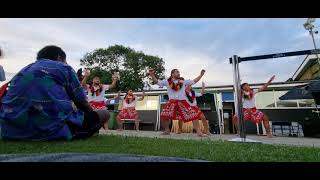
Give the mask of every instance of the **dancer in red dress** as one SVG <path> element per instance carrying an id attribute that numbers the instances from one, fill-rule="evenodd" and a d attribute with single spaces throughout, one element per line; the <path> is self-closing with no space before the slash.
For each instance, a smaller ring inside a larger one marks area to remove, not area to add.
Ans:
<path id="1" fill-rule="evenodd" d="M 106 91 L 115 87 L 116 85 L 117 79 L 116 75 L 113 75 L 112 78 L 112 84 L 110 85 L 101 84 L 100 82 L 100 78 L 96 76 L 96 77 L 93 78 L 92 83 L 88 84 L 86 84 L 87 78 L 89 77 L 90 73 L 90 71 L 86 69 L 85 72 L 83 79 L 81 82 L 82 86 L 87 93 L 88 91 L 88 101 L 91 107 L 96 111 L 100 111 L 106 114 L 108 114 L 108 112 L 105 103 L 105 91 Z M 108 129 L 107 125 L 103 126 L 104 129 Z M 107 119 L 106 122 L 108 121 Z"/>
<path id="2" fill-rule="evenodd" d="M 193 90 L 191 85 L 186 86 L 186 93 L 187 101 L 190 105 L 194 107 L 199 109 L 199 111 L 201 111 L 198 107 L 196 97 L 198 97 L 202 96 L 205 92 L 205 85 L 206 84 L 202 83 L 202 88 L 201 93 L 196 92 Z M 203 132 L 208 135 L 212 135 L 209 130 L 209 124 L 206 118 L 203 113 L 202 111 L 200 117 L 200 118 L 202 122 L 204 129 L 204 131 Z M 179 121 L 179 133 L 181 133 L 183 122 L 184 121 Z"/>
<path id="3" fill-rule="evenodd" d="M 269 118 L 264 114 L 261 111 L 257 110 L 255 103 L 255 97 L 254 97 L 256 93 L 261 92 L 267 89 L 268 85 L 274 80 L 275 76 L 272 76 L 270 80 L 262 87 L 260 89 L 256 90 L 251 89 L 248 83 L 243 83 L 241 86 L 242 93 L 243 109 L 244 121 L 246 121 L 250 120 L 256 124 L 263 122 L 265 128 L 267 133 L 267 136 L 271 139 L 272 135 L 269 123 Z M 238 134 L 239 134 L 238 127 L 238 119 L 236 114 L 233 118 L 234 124 Z"/>
<path id="4" fill-rule="evenodd" d="M 123 100 L 123 104 L 121 112 L 118 114 L 117 118 L 118 126 L 118 130 L 123 131 L 122 124 L 123 119 L 134 119 L 135 121 L 135 125 L 136 131 L 139 131 L 139 119 L 138 121 L 139 116 L 135 109 L 137 101 L 143 101 L 145 95 L 144 91 L 142 97 L 138 97 L 134 95 L 132 90 L 129 90 L 125 96 L 120 96 L 120 91 L 118 94 L 118 98 L 119 100 Z"/>
<path id="5" fill-rule="evenodd" d="M 162 80 L 158 80 L 155 75 L 155 70 L 150 68 L 149 73 L 154 83 L 155 83 L 162 87 L 166 86 L 168 91 L 169 102 L 163 106 L 162 111 L 160 115 L 165 131 L 164 131 L 163 135 L 169 135 L 170 133 L 169 124 L 169 120 L 180 120 L 186 122 L 192 121 L 193 125 L 197 132 L 198 136 L 207 136 L 201 132 L 199 124 L 199 118 L 202 112 L 197 108 L 190 106 L 186 99 L 185 88 L 186 85 L 192 85 L 196 83 L 201 79 L 205 72 L 205 70 L 202 70 L 199 76 L 193 80 L 184 80 L 184 78 L 180 77 L 180 73 L 178 69 L 173 69 L 169 78 Z"/>

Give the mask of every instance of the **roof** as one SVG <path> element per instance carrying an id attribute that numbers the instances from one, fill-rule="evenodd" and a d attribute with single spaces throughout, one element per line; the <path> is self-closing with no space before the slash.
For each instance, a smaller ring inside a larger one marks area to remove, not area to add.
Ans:
<path id="1" fill-rule="evenodd" d="M 317 58 L 315 54 L 313 55 L 307 55 L 296 71 L 293 75 L 292 78 L 293 80 L 297 80 L 301 78 L 301 77 L 306 71 L 310 67 L 316 63 L 317 63 Z"/>
<path id="2" fill-rule="evenodd" d="M 305 85 L 311 82 L 313 82 L 316 80 L 309 80 L 307 81 L 301 81 L 281 82 L 277 82 L 273 83 L 268 86 L 269 89 L 290 89 L 293 87 Z M 233 92 L 233 85 L 224 85 L 222 86 L 208 86 L 206 87 L 206 91 L 231 92 Z M 159 89 L 155 90 L 146 90 L 145 93 L 147 95 L 162 95 L 167 94 L 167 90 L 165 89 Z M 250 84 L 251 87 L 255 89 L 260 87 L 265 84 L 263 83 L 259 83 L 255 84 Z M 107 93 L 106 96 L 108 97 L 112 97 L 118 94 L 116 93 Z M 133 94 L 140 95 L 143 93 L 141 91 L 137 91 Z M 193 87 L 193 89 L 201 89 L 201 87 Z M 125 95 L 125 93 L 120 94 L 123 95 Z"/>

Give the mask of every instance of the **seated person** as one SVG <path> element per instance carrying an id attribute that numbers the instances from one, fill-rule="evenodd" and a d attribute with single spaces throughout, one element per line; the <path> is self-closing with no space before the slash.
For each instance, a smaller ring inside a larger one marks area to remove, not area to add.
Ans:
<path id="1" fill-rule="evenodd" d="M 76 73 L 66 62 L 66 54 L 61 48 L 54 46 L 46 46 L 38 52 L 36 61 L 23 68 L 11 81 L 7 92 L 2 98 L 0 111 L 1 135 L 3 139 L 12 140 L 55 140 L 60 139 L 69 140 L 89 137 L 98 132 L 104 123 L 101 119 L 107 119 L 108 113 L 104 112 L 95 112 L 88 103 L 86 95 L 80 83 Z"/>

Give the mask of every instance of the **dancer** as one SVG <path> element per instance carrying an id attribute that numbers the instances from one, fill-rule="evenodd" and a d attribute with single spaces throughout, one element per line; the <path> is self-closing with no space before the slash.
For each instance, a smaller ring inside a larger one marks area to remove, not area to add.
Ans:
<path id="1" fill-rule="evenodd" d="M 201 137 L 206 135 L 203 134 L 200 129 L 198 120 L 201 114 L 198 108 L 193 107 L 189 105 L 186 99 L 185 90 L 185 85 L 192 85 L 196 83 L 201 79 L 205 72 L 205 70 L 202 70 L 199 76 L 193 80 L 184 80 L 184 78 L 180 77 L 180 73 L 178 69 L 173 69 L 171 72 L 170 78 L 162 80 L 158 80 L 155 76 L 155 70 L 150 68 L 149 73 L 154 83 L 155 83 L 162 87 L 166 86 L 168 90 L 169 102 L 164 106 L 160 116 L 165 130 L 161 135 L 170 135 L 169 120 L 174 120 L 174 119 L 186 122 L 193 121 L 193 127 L 196 129 L 197 135 Z"/>
<path id="2" fill-rule="evenodd" d="M 120 96 L 121 92 L 119 90 L 118 95 L 118 97 L 116 97 L 120 100 L 123 100 L 123 104 L 121 112 L 117 115 L 118 129 L 116 130 L 122 131 L 123 129 L 122 124 L 123 119 L 134 119 L 135 121 L 135 127 L 136 131 L 139 131 L 139 119 L 138 121 L 139 116 L 135 109 L 137 101 L 143 101 L 145 94 L 145 92 L 144 91 L 142 97 L 136 97 L 131 89 L 130 89 L 126 92 L 128 93 L 124 96 Z"/>
<path id="3" fill-rule="evenodd" d="M 100 109 L 106 109 L 104 95 L 105 97 L 105 91 L 112 89 L 116 86 L 117 79 L 116 75 L 112 75 L 112 84 L 110 85 L 101 84 L 100 82 L 100 78 L 97 76 L 95 76 L 90 84 L 86 84 L 87 79 L 90 74 L 90 72 L 87 68 L 85 71 L 85 73 L 83 79 L 81 82 L 81 83 L 84 88 L 88 93 L 88 100 L 93 109 L 97 110 Z"/>
<path id="4" fill-rule="evenodd" d="M 199 108 L 198 108 L 197 103 L 196 97 L 199 97 L 205 94 L 205 85 L 202 81 L 202 88 L 201 93 L 198 93 L 193 90 L 191 85 L 187 85 L 186 87 L 185 94 L 186 92 L 187 101 L 190 105 L 194 107 L 199 109 L 199 110 L 201 113 L 200 118 L 204 127 L 204 133 L 208 135 L 212 135 L 209 130 L 209 124 L 206 119 L 206 118 Z M 179 121 L 179 129 L 178 134 L 180 134 L 182 130 L 183 122 L 184 121 Z"/>
<path id="5" fill-rule="evenodd" d="M 112 75 L 112 84 L 110 85 L 101 84 L 100 82 L 100 78 L 97 76 L 95 76 L 90 84 L 86 84 L 87 78 L 89 77 L 90 73 L 91 72 L 87 69 L 86 68 L 85 73 L 83 79 L 81 82 L 82 86 L 87 93 L 88 91 L 88 100 L 91 107 L 96 111 L 107 111 L 107 109 L 105 105 L 105 100 L 104 95 L 105 97 L 105 91 L 112 89 L 116 86 L 117 79 L 116 75 Z M 103 127 L 104 129 L 108 129 L 108 128 L 105 124 Z M 105 120 L 108 121 L 108 120 L 109 119 Z"/>
<path id="6" fill-rule="evenodd" d="M 269 81 L 260 88 L 261 89 L 255 90 L 251 89 L 248 83 L 243 83 L 241 86 L 242 93 L 243 109 L 244 121 L 246 121 L 250 120 L 256 124 L 258 124 L 263 121 L 263 123 L 267 133 L 267 135 L 270 139 L 272 137 L 271 130 L 269 124 L 269 118 L 264 114 L 260 111 L 256 109 L 255 102 L 255 97 L 254 97 L 256 93 L 261 92 L 267 89 L 267 88 L 270 84 L 275 78 L 275 76 L 272 76 Z M 233 118 L 234 124 L 237 132 L 239 135 L 238 126 L 238 119 L 236 114 Z"/>

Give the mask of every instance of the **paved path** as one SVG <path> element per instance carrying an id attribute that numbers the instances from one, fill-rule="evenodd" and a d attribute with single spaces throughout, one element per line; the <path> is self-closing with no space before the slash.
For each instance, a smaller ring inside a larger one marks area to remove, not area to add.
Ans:
<path id="1" fill-rule="evenodd" d="M 106 134 L 112 135 L 129 136 L 142 137 L 157 138 L 178 139 L 183 139 L 187 140 L 191 139 L 196 140 L 221 140 L 225 141 L 230 140 L 235 138 L 239 137 L 235 135 L 217 135 L 215 134 L 209 137 L 198 137 L 196 134 L 188 133 L 179 134 L 171 133 L 171 135 L 161 135 L 161 132 L 153 131 L 143 131 L 135 132 L 137 131 L 127 130 L 122 131 L 110 130 L 106 131 L 101 129 L 100 134 L 108 135 Z M 264 144 L 288 145 L 296 146 L 299 146 L 320 147 L 320 138 L 290 137 L 280 137 L 268 138 L 265 136 L 248 135 L 247 137 L 250 141 L 250 139 L 259 141 Z"/>
<path id="2" fill-rule="evenodd" d="M 134 155 L 126 154 L 101 153 L 48 153 L 46 154 L 6 154 L 0 155 L 0 162 L 204 162 L 206 161 L 195 160 L 180 158 L 173 157 L 151 156 Z"/>

